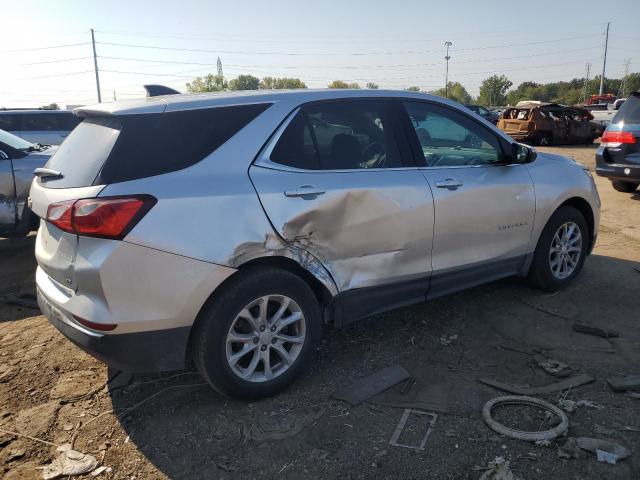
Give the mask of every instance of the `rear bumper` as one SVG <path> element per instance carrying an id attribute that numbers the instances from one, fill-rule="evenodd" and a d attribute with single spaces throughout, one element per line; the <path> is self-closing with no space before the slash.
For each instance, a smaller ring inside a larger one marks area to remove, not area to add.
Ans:
<path id="1" fill-rule="evenodd" d="M 104 334 L 91 331 L 78 324 L 69 313 L 64 311 L 54 300 L 43 293 L 42 289 L 38 286 L 37 293 L 38 303 L 45 317 L 66 337 L 83 350 L 115 369 L 130 372 L 146 372 L 167 371 L 183 369 L 186 364 L 187 346 L 190 328 L 184 327 L 144 332 L 117 334 Z"/>
<path id="2" fill-rule="evenodd" d="M 636 164 L 614 164 L 606 162 L 604 158 L 605 154 L 604 151 L 604 147 L 600 147 L 596 153 L 596 174 L 600 176 L 615 180 L 634 182 L 640 182 L 640 165 Z"/>

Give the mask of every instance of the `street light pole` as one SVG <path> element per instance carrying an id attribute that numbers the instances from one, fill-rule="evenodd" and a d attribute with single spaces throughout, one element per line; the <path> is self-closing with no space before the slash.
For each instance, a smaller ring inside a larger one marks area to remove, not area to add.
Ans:
<path id="1" fill-rule="evenodd" d="M 604 81 L 605 77 L 606 62 L 608 46 L 609 26 L 610 26 L 609 22 L 607 23 L 606 32 L 604 52 L 602 72 L 600 82 L 599 91 L 599 95 L 603 94 Z"/>
<path id="2" fill-rule="evenodd" d="M 449 48 L 452 44 L 452 42 L 448 41 L 446 43 L 445 41 L 446 51 L 445 59 L 446 61 L 445 84 L 445 98 L 448 98 L 448 67 L 450 58 L 449 53 Z"/>

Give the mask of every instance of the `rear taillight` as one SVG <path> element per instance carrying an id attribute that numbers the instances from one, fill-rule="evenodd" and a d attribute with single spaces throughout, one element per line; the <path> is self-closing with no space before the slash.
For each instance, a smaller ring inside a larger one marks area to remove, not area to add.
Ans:
<path id="1" fill-rule="evenodd" d="M 86 236 L 115 239 L 122 239 L 138 222 L 156 202 L 156 198 L 146 195 L 137 195 L 122 197 L 107 197 L 66 201 L 52 204 L 48 208 L 46 220 L 62 230 L 80 235 Z"/>
<path id="2" fill-rule="evenodd" d="M 631 132 L 619 131 L 611 131 L 605 130 L 601 138 L 600 146 L 617 148 L 624 144 L 635 144 L 637 141 Z"/>

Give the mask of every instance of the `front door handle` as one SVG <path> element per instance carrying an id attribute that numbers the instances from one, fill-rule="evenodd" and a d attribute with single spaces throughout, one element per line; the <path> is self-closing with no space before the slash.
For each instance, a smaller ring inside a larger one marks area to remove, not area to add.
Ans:
<path id="1" fill-rule="evenodd" d="M 460 181 L 453 178 L 446 178 L 446 179 L 438 181 L 435 182 L 435 186 L 438 188 L 445 188 L 451 190 L 455 190 L 463 185 L 463 182 Z"/>
<path id="2" fill-rule="evenodd" d="M 313 185 L 303 185 L 291 190 L 285 190 L 283 194 L 287 197 L 300 197 L 304 198 L 307 197 L 311 198 L 325 193 L 325 191 Z"/>

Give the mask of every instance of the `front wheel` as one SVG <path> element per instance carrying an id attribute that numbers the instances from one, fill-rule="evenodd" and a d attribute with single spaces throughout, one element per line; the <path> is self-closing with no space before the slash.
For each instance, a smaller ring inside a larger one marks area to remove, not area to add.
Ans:
<path id="1" fill-rule="evenodd" d="M 551 216 L 541 235 L 537 245 L 529 274 L 529 279 L 534 286 L 552 292 L 565 288 L 578 274 L 582 268 L 589 248 L 590 236 L 586 222 L 581 212 L 573 207 L 566 206 L 560 208 Z"/>
<path id="2" fill-rule="evenodd" d="M 627 193 L 631 193 L 635 191 L 638 187 L 640 183 L 616 180 L 612 180 L 612 185 L 615 190 L 620 192 Z"/>
<path id="3" fill-rule="evenodd" d="M 203 311 L 194 332 L 194 361 L 200 373 L 216 390 L 237 398 L 254 399 L 272 395 L 286 388 L 310 363 L 319 344 L 321 332 L 321 321 L 319 304 L 311 288 L 296 275 L 288 271 L 271 267 L 254 267 L 238 273 L 223 289 Z"/>

